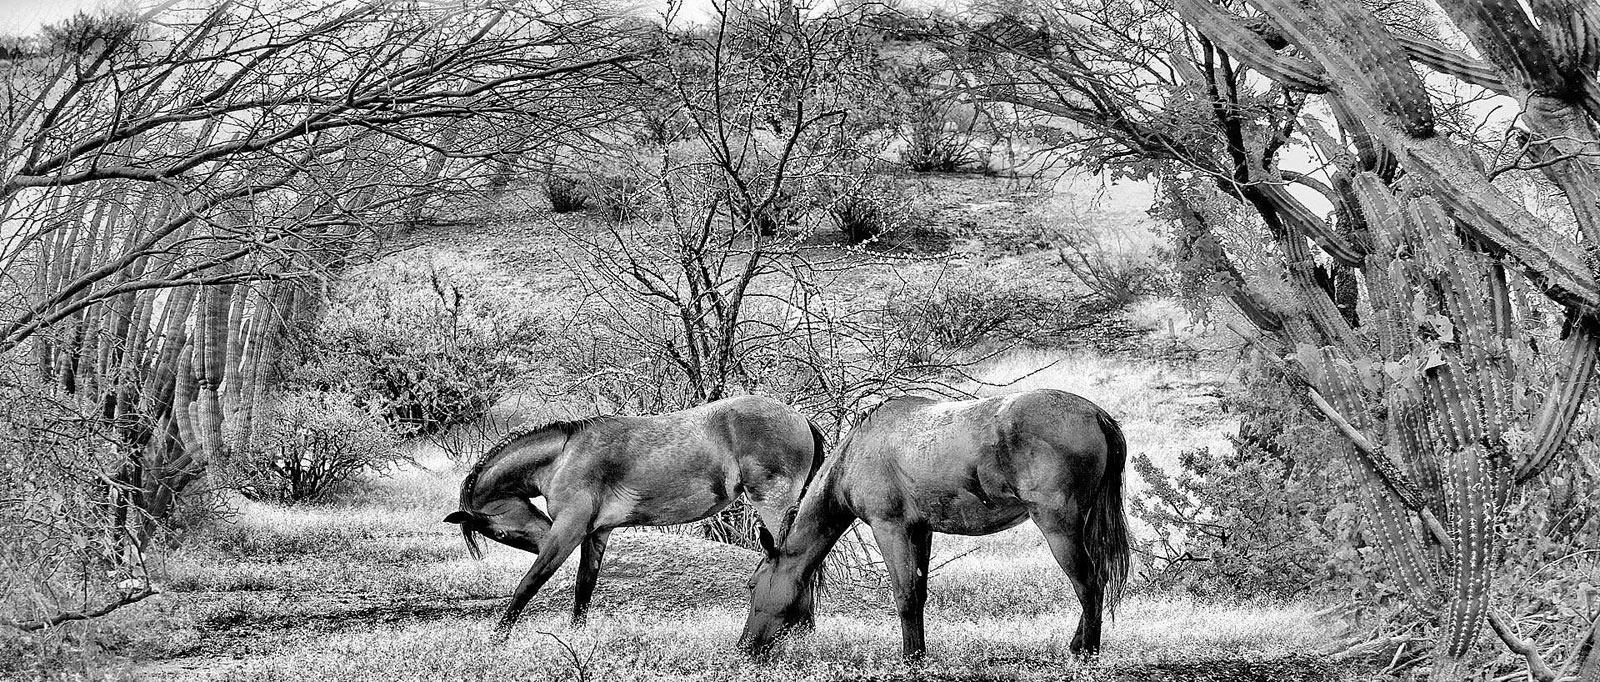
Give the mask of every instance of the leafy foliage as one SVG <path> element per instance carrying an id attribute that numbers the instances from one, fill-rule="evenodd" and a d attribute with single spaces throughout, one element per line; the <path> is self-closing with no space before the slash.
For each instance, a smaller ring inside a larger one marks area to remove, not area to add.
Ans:
<path id="1" fill-rule="evenodd" d="M 355 397 L 342 392 L 301 392 L 278 398 L 243 450 L 234 487 L 249 499 L 291 503 L 324 500 L 361 475 L 371 472 L 381 473 L 405 458 L 396 447 L 397 440 L 379 415 L 358 405 Z"/>
<path id="2" fill-rule="evenodd" d="M 399 272 L 397 277 L 354 282 L 331 303 L 320 325 L 300 347 L 303 362 L 290 381 L 321 390 L 342 391 L 352 396 L 357 405 L 376 413 L 399 435 L 422 436 L 479 419 L 522 377 L 543 337 L 539 325 L 513 302 L 484 295 L 470 285 L 458 285 L 437 270 Z"/>
<path id="3" fill-rule="evenodd" d="M 1147 569 L 1143 577 L 1150 589 L 1184 589 L 1198 596 L 1228 598 L 1250 595 L 1272 599 L 1367 594 L 1377 587 L 1366 575 L 1377 566 L 1365 564 L 1368 551 L 1356 523 L 1359 516 L 1351 473 L 1331 454 L 1342 445 L 1328 425 L 1315 422 L 1303 409 L 1284 409 L 1298 400 L 1282 376 L 1257 367 L 1245 380 L 1246 390 L 1228 399 L 1227 406 L 1239 413 L 1245 425 L 1233 449 L 1217 453 L 1205 448 L 1181 453 L 1176 473 L 1168 473 L 1141 453 L 1131 462 L 1149 489 L 1130 503 L 1130 513 L 1150 526 L 1154 536 L 1140 540 Z"/>

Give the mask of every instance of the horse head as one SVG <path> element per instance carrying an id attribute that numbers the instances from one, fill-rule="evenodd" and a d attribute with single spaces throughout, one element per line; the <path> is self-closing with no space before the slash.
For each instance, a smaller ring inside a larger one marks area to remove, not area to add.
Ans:
<path id="1" fill-rule="evenodd" d="M 760 657 L 768 654 L 777 639 L 794 630 L 810 630 L 814 621 L 815 582 L 799 557 L 786 555 L 774 546 L 770 535 L 763 529 L 760 536 L 764 556 L 746 586 L 751 590 L 750 611 L 738 646 L 749 655 Z"/>
<path id="2" fill-rule="evenodd" d="M 472 509 L 466 508 L 450 513 L 443 521 L 460 525 L 463 536 L 474 559 L 482 557 L 474 536 L 475 533 L 484 535 L 499 543 L 536 554 L 541 541 L 552 526 L 551 518 L 524 497 L 503 497 L 489 501 Z"/>

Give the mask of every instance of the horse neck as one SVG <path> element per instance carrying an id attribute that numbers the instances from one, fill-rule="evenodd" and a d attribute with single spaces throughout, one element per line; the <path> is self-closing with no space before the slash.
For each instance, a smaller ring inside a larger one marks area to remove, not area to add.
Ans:
<path id="1" fill-rule="evenodd" d="M 510 443 L 485 464 L 473 489 L 473 494 L 480 504 L 495 499 L 506 497 L 534 498 L 541 495 L 550 471 L 557 463 L 564 449 L 566 438 L 565 434 L 540 432 L 528 435 Z"/>
<path id="2" fill-rule="evenodd" d="M 800 575 L 809 574 L 817 569 L 833 546 L 848 528 L 855 517 L 836 500 L 834 486 L 829 475 L 831 467 L 826 467 L 817 473 L 813 486 L 802 499 L 781 543 L 783 559 L 795 561 Z"/>

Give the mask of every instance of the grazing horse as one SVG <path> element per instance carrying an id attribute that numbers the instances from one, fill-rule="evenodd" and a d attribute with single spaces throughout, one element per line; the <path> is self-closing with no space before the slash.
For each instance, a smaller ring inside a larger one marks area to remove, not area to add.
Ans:
<path id="1" fill-rule="evenodd" d="M 1121 490 L 1126 448 L 1119 424 L 1087 399 L 1058 390 L 1036 390 L 976 400 L 941 402 L 915 396 L 886 401 L 846 437 L 803 498 L 797 512 L 750 580 L 751 609 L 740 640 L 742 650 L 764 656 L 783 632 L 811 625 L 813 585 L 825 555 L 856 518 L 870 526 L 889 572 L 902 628 L 902 653 L 908 659 L 919 658 L 925 650 L 924 611 L 932 533 L 988 535 L 1032 519 L 1043 534 L 1053 555 L 1072 583 L 1083 610 L 1070 647 L 1074 653 L 1093 654 L 1100 649 L 1102 606 L 1115 607 L 1127 574 L 1129 553 Z"/>
<path id="2" fill-rule="evenodd" d="M 480 533 L 500 543 L 538 555 L 516 589 L 495 634 L 503 641 L 527 603 L 576 548 L 581 547 L 573 620 L 583 623 L 611 531 L 617 527 L 683 524 L 708 518 L 745 493 L 760 519 L 763 545 L 773 544 L 766 529 L 778 529 L 820 466 L 825 445 L 820 431 L 792 408 L 767 398 L 743 395 L 672 413 L 646 417 L 605 416 L 551 424 L 511 435 L 489 450 L 463 481 L 459 509 L 444 520 L 458 525 L 474 558 L 482 557 L 473 534 Z M 531 498 L 545 497 L 548 514 L 532 504 Z"/>

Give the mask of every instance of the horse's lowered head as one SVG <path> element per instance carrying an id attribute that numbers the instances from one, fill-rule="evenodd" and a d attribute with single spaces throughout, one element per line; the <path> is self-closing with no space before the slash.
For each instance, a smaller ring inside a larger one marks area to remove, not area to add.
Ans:
<path id="1" fill-rule="evenodd" d="M 747 585 L 751 592 L 751 607 L 739 644 L 740 649 L 751 656 L 760 657 L 767 655 L 779 638 L 791 632 L 808 630 L 813 627 L 814 619 L 816 581 L 812 573 L 818 569 L 807 570 L 798 557 L 786 556 L 773 545 L 770 535 L 763 529 L 761 533 L 764 556 Z"/>
<path id="2" fill-rule="evenodd" d="M 463 537 L 473 557 L 481 559 L 481 551 L 476 542 L 475 534 L 482 534 L 497 542 L 535 554 L 539 552 L 540 543 L 552 525 L 552 519 L 525 498 L 521 497 L 500 497 L 472 507 L 463 503 L 463 509 L 450 513 L 443 521 L 460 525 Z"/>

